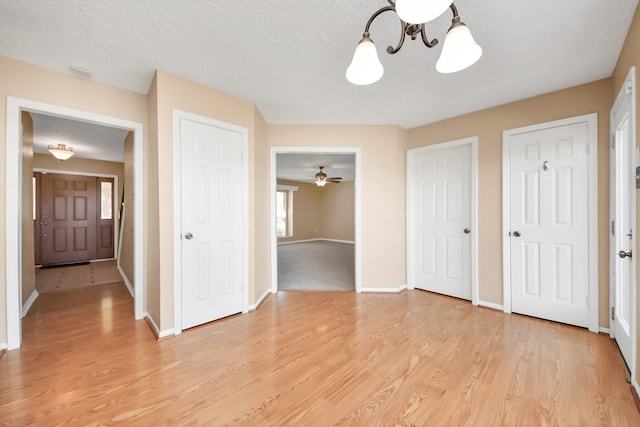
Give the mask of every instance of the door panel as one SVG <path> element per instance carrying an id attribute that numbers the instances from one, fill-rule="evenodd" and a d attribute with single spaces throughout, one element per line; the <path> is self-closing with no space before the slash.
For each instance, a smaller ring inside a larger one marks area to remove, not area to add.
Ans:
<path id="1" fill-rule="evenodd" d="M 412 251 L 416 256 L 412 277 L 415 283 L 411 284 L 418 288 L 470 300 L 471 296 L 471 255 L 470 236 L 464 233 L 465 228 L 470 228 L 471 182 L 470 170 L 471 164 L 471 147 L 467 145 L 425 152 L 415 155 L 415 176 L 410 178 L 415 182 L 413 195 L 409 195 L 416 201 L 412 215 L 414 219 L 416 235 L 412 240 L 416 246 Z"/>
<path id="2" fill-rule="evenodd" d="M 51 264 L 84 261 L 96 259 L 96 177 L 56 174 L 43 174 L 41 179 L 42 185 L 42 215 L 41 222 L 42 264 Z"/>
<path id="3" fill-rule="evenodd" d="M 182 328 L 186 329 L 242 311 L 242 251 L 243 245 L 242 234 L 242 137 L 240 133 L 188 120 L 181 119 L 181 132 L 182 254 Z"/>
<path id="4" fill-rule="evenodd" d="M 587 168 L 588 164 L 587 145 L 587 124 L 581 123 L 512 135 L 510 141 L 510 187 L 511 261 L 512 311 L 556 321 L 587 327 L 589 322 L 587 261 L 588 257 L 588 219 Z"/>

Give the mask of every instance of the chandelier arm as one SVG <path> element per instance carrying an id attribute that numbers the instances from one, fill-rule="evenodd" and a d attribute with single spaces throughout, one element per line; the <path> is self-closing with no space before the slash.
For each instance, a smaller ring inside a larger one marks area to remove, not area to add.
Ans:
<path id="1" fill-rule="evenodd" d="M 393 6 L 386 6 L 381 8 L 375 12 L 373 14 L 369 19 L 365 27 L 365 34 L 369 34 L 369 29 L 373 21 L 381 14 L 388 11 L 394 11 L 395 13 L 395 7 Z"/>
<path id="2" fill-rule="evenodd" d="M 453 14 L 453 17 L 459 17 L 457 8 L 454 3 L 451 3 L 450 8 Z"/>
<path id="3" fill-rule="evenodd" d="M 421 37 L 424 44 L 429 48 L 431 48 L 437 45 L 439 41 L 437 40 L 439 39 L 435 38 L 430 41 L 428 40 L 425 29 L 427 27 L 423 26 L 420 31 Z"/>
<path id="4" fill-rule="evenodd" d="M 398 52 L 404 44 L 406 31 L 406 25 L 402 20 L 400 21 L 401 25 L 401 36 L 400 40 L 395 48 L 392 46 L 388 46 L 386 50 L 388 54 L 394 54 Z"/>

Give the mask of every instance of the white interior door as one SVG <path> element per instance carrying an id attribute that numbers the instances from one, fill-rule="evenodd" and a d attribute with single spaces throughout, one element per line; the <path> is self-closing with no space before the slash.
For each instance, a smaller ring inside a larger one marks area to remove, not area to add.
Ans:
<path id="1" fill-rule="evenodd" d="M 416 153 L 413 157 L 411 194 L 409 196 L 413 202 L 410 215 L 412 224 L 413 236 L 409 236 L 412 246 L 410 255 L 413 259 L 410 275 L 413 287 L 469 300 L 472 296 L 471 269 L 471 144 L 465 144 L 452 147 Z"/>
<path id="2" fill-rule="evenodd" d="M 584 327 L 589 327 L 589 280 L 588 269 L 589 249 L 588 194 L 588 124 L 583 122 L 511 135 L 509 140 L 510 156 L 510 259 L 511 307 L 514 312 Z"/>
<path id="3" fill-rule="evenodd" d="M 182 278 L 182 328 L 186 329 L 242 311 L 243 289 L 242 263 L 243 259 L 242 202 L 242 135 L 237 132 L 210 125 L 184 119 L 180 121 L 182 222 L 181 232 L 182 240 L 181 266 Z"/>
<path id="4" fill-rule="evenodd" d="M 618 96 L 611 112 L 611 215 L 611 244 L 612 256 L 611 260 L 612 278 L 611 313 L 612 317 L 611 334 L 615 339 L 628 366 L 632 367 L 632 337 L 634 329 L 633 292 L 635 285 L 635 260 L 631 257 L 637 255 L 631 251 L 635 246 L 634 226 L 635 222 L 635 172 L 634 168 L 635 146 L 633 135 L 632 92 L 634 78 L 631 74 Z"/>

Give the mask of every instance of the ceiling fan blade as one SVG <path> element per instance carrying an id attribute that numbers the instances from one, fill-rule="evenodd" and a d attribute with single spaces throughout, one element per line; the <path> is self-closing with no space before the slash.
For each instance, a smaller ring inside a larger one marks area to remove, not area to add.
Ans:
<path id="1" fill-rule="evenodd" d="M 326 181 L 332 183 L 341 183 L 341 179 L 343 178 L 327 178 Z"/>

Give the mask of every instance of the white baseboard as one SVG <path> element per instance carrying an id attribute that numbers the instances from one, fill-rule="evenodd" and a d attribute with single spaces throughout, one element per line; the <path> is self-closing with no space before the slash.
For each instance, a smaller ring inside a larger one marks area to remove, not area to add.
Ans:
<path id="1" fill-rule="evenodd" d="M 255 304 L 249 305 L 248 309 L 249 311 L 253 311 L 256 310 L 267 296 L 272 293 L 271 289 L 265 291 L 258 299 Z"/>
<path id="2" fill-rule="evenodd" d="M 8 348 L 8 344 L 5 342 L 1 343 L 0 344 L 0 350 L 7 350 Z"/>
<path id="3" fill-rule="evenodd" d="M 402 292 L 402 291 L 407 289 L 407 285 L 405 284 L 395 288 L 361 288 L 361 292 L 366 293 L 397 293 Z"/>
<path id="4" fill-rule="evenodd" d="M 631 381 L 631 385 L 634 389 L 637 395 L 640 396 L 640 385 L 637 381 L 636 378 L 632 378 Z"/>
<path id="5" fill-rule="evenodd" d="M 127 288 L 132 298 L 135 298 L 135 291 L 127 276 L 119 264 L 117 264 L 117 268 L 120 274 L 121 275 L 125 285 Z"/>
<path id="6" fill-rule="evenodd" d="M 498 304 L 490 302 L 479 300 L 478 302 L 478 306 L 479 306 L 496 310 L 500 311 L 504 311 L 504 307 L 502 304 Z"/>
<path id="7" fill-rule="evenodd" d="M 161 331 L 154 320 L 148 312 L 144 312 L 144 318 L 146 319 L 153 329 L 155 336 L 159 339 L 174 335 L 174 328 L 163 331 Z"/>
<path id="8" fill-rule="evenodd" d="M 33 291 L 27 300 L 24 304 L 22 308 L 22 318 L 24 318 L 27 314 L 29 310 L 40 294 L 34 289 Z"/>
<path id="9" fill-rule="evenodd" d="M 600 332 L 598 333 L 603 333 L 609 335 L 610 335 L 610 329 L 608 328 L 603 327 L 599 327 L 598 331 Z"/>
<path id="10" fill-rule="evenodd" d="M 333 239 L 321 238 L 314 238 L 312 239 L 307 239 L 290 241 L 278 242 L 278 245 L 283 245 L 301 243 L 319 241 L 323 241 L 339 243 L 350 244 L 355 244 L 355 242 L 354 241 L 344 240 Z"/>

